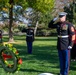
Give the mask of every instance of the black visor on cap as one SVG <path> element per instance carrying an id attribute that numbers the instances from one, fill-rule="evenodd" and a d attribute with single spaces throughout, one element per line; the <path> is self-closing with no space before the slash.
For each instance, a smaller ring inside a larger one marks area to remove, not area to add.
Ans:
<path id="1" fill-rule="evenodd" d="M 60 18 L 64 16 L 66 15 L 59 15 L 59 19 Z"/>

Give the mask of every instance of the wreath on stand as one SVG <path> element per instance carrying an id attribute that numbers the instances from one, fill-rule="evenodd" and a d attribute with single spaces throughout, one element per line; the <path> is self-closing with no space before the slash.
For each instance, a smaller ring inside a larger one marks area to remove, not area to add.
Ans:
<path id="1" fill-rule="evenodd" d="M 1 44 L 0 45 L 0 49 L 1 47 L 0 51 L 0 55 L 1 63 L 5 71 L 10 72 L 15 72 L 21 69 L 20 68 L 20 67 L 22 63 L 22 59 L 20 58 L 18 50 L 14 47 L 13 46 L 12 44 L 8 43 L 3 43 Z"/>

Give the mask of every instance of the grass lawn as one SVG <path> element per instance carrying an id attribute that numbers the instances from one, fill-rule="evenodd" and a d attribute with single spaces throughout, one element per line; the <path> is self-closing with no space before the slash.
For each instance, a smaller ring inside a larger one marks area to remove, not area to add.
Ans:
<path id="1" fill-rule="evenodd" d="M 56 47 L 56 39 L 58 38 L 54 37 L 36 37 L 34 42 L 33 45 L 33 54 L 27 54 L 27 48 L 25 38 L 25 36 L 14 36 L 15 41 L 14 45 L 18 50 L 23 61 L 23 63 L 19 72 L 18 70 L 18 73 L 12 73 L 14 74 L 10 73 L 6 73 L 3 69 L 1 65 L 0 66 L 0 75 L 38 75 L 38 74 L 47 72 L 52 73 L 56 75 L 57 75 L 58 72 L 59 74 L 59 64 L 58 55 Z M 76 70 L 75 72 L 76 68 L 76 64 L 75 66 L 76 62 L 71 62 L 70 70 L 70 74 L 68 75 L 76 75 Z M 3 41 L 8 41 L 8 36 L 3 36 Z"/>

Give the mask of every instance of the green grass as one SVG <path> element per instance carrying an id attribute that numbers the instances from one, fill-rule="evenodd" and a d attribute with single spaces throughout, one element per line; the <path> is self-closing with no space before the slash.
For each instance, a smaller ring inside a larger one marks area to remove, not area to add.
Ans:
<path id="1" fill-rule="evenodd" d="M 25 38 L 25 36 L 16 36 L 14 37 L 15 41 L 14 46 L 17 48 L 20 54 L 21 59 L 22 57 L 23 63 L 21 66 L 20 72 L 19 70 L 18 73 L 12 73 L 14 74 L 10 73 L 6 73 L 3 69 L 1 65 L 0 66 L 0 75 L 38 75 L 38 74 L 47 72 L 52 73 L 56 75 L 57 75 L 58 72 L 59 74 L 59 66 L 58 53 L 56 47 L 56 42 L 57 38 L 55 37 L 36 37 L 34 42 L 33 45 L 33 54 L 27 54 L 27 48 Z M 71 68 L 70 73 L 69 75 L 76 75 L 76 70 L 75 72 L 76 68 L 76 64 L 75 66 L 76 62 L 72 62 L 71 65 L 70 70 Z M 3 41 L 8 41 L 8 36 L 3 36 Z"/>

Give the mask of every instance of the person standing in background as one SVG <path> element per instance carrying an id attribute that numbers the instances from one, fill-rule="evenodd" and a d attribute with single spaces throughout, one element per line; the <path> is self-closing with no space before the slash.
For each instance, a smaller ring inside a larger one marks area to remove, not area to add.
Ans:
<path id="1" fill-rule="evenodd" d="M 76 61 L 76 29 L 75 32 L 75 39 L 73 47 L 71 51 L 71 61 Z"/>
<path id="2" fill-rule="evenodd" d="M 22 28 L 21 31 L 23 34 L 25 31 L 26 35 L 26 39 L 27 47 L 27 52 L 28 54 L 32 54 L 32 49 L 34 38 L 34 29 L 30 26 L 32 25 L 28 24 L 28 28 L 26 29 L 27 28 Z"/>

